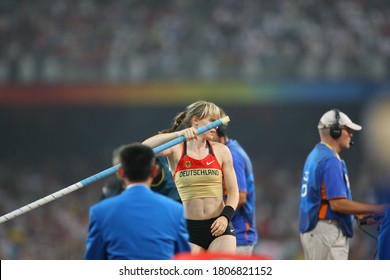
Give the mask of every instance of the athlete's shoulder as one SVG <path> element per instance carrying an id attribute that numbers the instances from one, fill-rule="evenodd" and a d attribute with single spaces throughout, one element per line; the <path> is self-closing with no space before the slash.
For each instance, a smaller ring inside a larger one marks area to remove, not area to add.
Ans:
<path id="1" fill-rule="evenodd" d="M 228 147 L 224 144 L 217 142 L 210 142 L 210 144 L 216 153 L 229 153 L 230 155 L 230 151 Z"/>

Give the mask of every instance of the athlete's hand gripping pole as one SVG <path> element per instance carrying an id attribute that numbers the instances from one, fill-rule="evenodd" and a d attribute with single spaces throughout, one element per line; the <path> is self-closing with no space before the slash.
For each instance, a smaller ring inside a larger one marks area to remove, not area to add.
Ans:
<path id="1" fill-rule="evenodd" d="M 116 173 L 121 164 L 118 164 L 89 177 L 72 185 L 69 186 L 49 195 L 6 214 L 0 217 L 0 224 L 10 220 L 45 204 L 68 194 L 87 185 L 97 181 L 112 174 Z M 186 140 L 185 136 L 180 136 L 166 143 L 154 148 L 153 150 L 155 154 L 159 153 Z M 201 127 L 197 130 L 198 134 L 201 134 L 211 129 L 223 124 L 227 124 L 231 119 L 227 116 L 224 117 L 205 126 Z"/>

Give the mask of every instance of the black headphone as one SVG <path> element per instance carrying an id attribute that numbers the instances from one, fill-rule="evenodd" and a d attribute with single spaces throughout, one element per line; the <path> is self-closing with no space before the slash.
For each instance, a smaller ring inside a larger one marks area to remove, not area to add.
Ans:
<path id="1" fill-rule="evenodd" d="M 333 139 L 337 139 L 341 136 L 342 132 L 342 129 L 339 122 L 340 116 L 340 111 L 337 109 L 332 109 L 336 112 L 335 113 L 336 122 L 330 126 L 330 134 Z"/>

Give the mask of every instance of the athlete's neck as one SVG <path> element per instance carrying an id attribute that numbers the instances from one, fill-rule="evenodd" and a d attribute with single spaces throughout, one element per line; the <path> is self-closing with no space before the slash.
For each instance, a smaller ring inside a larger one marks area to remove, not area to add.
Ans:
<path id="1" fill-rule="evenodd" d="M 187 149 L 188 149 L 196 153 L 200 153 L 207 149 L 207 141 L 202 139 L 200 140 L 194 140 L 187 142 Z"/>

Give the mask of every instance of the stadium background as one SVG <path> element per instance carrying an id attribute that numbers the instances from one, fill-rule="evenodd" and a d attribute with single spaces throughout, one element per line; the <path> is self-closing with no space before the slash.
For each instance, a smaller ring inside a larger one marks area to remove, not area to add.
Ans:
<path id="1" fill-rule="evenodd" d="M 257 185 L 257 225 L 261 239 L 254 252 L 268 255 L 275 259 L 302 259 L 297 227 L 301 172 L 306 155 L 318 140 L 316 125 L 324 111 L 337 107 L 363 126 L 363 131 L 355 135 L 355 144 L 351 150 L 342 153 L 348 164 L 354 199 L 366 202 L 380 202 L 382 190 L 388 188 L 390 160 L 390 85 L 388 80 L 390 69 L 390 5 L 382 1 L 241 1 L 228 0 L 208 1 L 181 0 L 147 1 L 61 1 L 4 1 L 0 3 L 0 183 L 0 215 L 5 214 L 110 167 L 112 150 L 121 144 L 142 140 L 171 125 L 173 116 L 191 102 L 201 99 L 212 101 L 223 107 L 230 117 L 229 134 L 241 142 L 253 160 Z M 87 230 L 88 208 L 99 199 L 101 188 L 106 178 L 0 225 L 0 259 L 82 259 Z M 351 246 L 351 259 L 374 259 L 377 241 L 356 227 Z M 376 226 L 364 228 L 375 237 Z"/>

